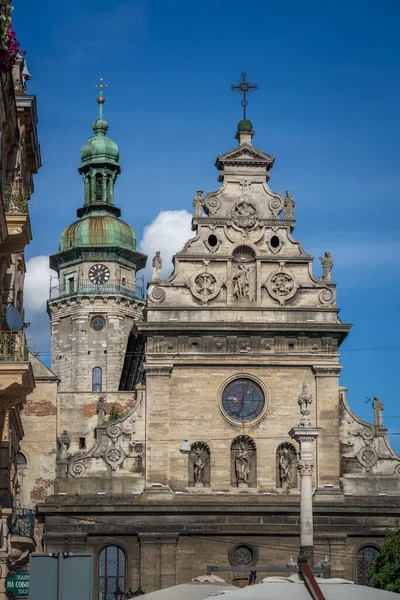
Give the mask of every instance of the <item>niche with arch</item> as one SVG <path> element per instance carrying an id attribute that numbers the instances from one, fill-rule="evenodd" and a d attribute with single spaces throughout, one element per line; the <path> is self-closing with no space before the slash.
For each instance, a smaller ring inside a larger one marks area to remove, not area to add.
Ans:
<path id="1" fill-rule="evenodd" d="M 189 486 L 202 488 L 203 487 L 210 487 L 210 448 L 205 442 L 199 441 L 191 444 L 191 452 L 189 456 L 189 461 L 188 465 L 189 471 L 188 476 Z"/>
<path id="2" fill-rule="evenodd" d="M 231 486 L 240 488 L 257 487 L 257 458 L 256 445 L 253 439 L 247 435 L 239 435 L 231 442 Z"/>
<path id="3" fill-rule="evenodd" d="M 276 487 L 288 490 L 297 488 L 297 451 L 293 444 L 289 442 L 283 442 L 278 447 L 276 453 Z"/>

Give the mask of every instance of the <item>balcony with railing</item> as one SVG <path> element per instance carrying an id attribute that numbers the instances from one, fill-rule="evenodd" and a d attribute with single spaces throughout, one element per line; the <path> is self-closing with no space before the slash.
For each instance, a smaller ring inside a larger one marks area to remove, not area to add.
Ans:
<path id="1" fill-rule="evenodd" d="M 3 330 L 4 331 L 0 331 L 0 362 L 5 361 L 17 362 L 18 361 L 28 361 L 28 349 L 24 332 L 15 332 Z"/>
<path id="2" fill-rule="evenodd" d="M 16 332 L 5 330 L 0 331 L 0 377 L 2 384 L 0 392 L 0 408 L 9 408 L 18 403 L 23 403 L 27 394 L 31 393 L 35 386 L 33 373 L 29 358 L 28 349 L 24 332 Z"/>
<path id="3" fill-rule="evenodd" d="M 73 280 L 69 281 L 65 284 L 61 284 L 51 287 L 50 290 L 49 300 L 53 300 L 62 297 L 78 294 L 99 295 L 103 296 L 108 294 L 111 295 L 115 295 L 115 294 L 128 296 L 134 298 L 144 298 L 144 289 L 143 285 L 134 284 L 118 279 L 110 280 L 103 284 L 95 284 L 89 280 Z"/>
<path id="4" fill-rule="evenodd" d="M 8 235 L 1 248 L 2 252 L 11 253 L 21 253 L 32 238 L 29 215 L 28 204 L 28 200 L 30 193 L 27 187 L 18 181 L 14 181 L 2 187 L 2 195 Z"/>
<path id="5" fill-rule="evenodd" d="M 33 510 L 22 508 L 17 508 L 13 510 L 11 519 L 10 534 L 10 541 L 12 548 L 21 551 L 20 559 L 17 561 L 22 563 L 21 559 L 23 558 L 36 549 L 36 544 L 34 535 L 35 517 L 35 513 Z"/>

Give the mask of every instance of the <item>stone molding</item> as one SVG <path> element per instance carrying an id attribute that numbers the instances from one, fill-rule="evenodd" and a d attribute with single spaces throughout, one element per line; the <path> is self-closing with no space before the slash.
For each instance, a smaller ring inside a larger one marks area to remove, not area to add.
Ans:
<path id="1" fill-rule="evenodd" d="M 140 545 L 159 544 L 177 544 L 179 537 L 179 533 L 138 533 L 138 537 L 139 539 Z"/>
<path id="2" fill-rule="evenodd" d="M 347 539 L 347 534 L 333 535 L 329 535 L 329 533 L 326 537 L 330 545 L 346 545 Z"/>
<path id="3" fill-rule="evenodd" d="M 172 371 L 173 365 L 152 365 L 145 363 L 144 368 L 146 372 L 146 374 L 154 376 L 168 376 L 170 375 Z"/>
<path id="4" fill-rule="evenodd" d="M 313 364 L 312 369 L 316 377 L 330 377 L 339 376 L 343 367 L 342 365 L 314 365 Z"/>
<path id="5" fill-rule="evenodd" d="M 49 533 L 44 533 L 43 537 L 45 544 L 65 544 L 84 545 L 86 544 L 87 537 L 87 533 L 71 532 L 58 533 L 56 532 L 47 532 Z"/>

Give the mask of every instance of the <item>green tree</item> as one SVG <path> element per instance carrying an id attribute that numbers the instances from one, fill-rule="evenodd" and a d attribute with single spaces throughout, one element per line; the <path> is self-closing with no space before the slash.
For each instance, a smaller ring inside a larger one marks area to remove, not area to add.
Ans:
<path id="1" fill-rule="evenodd" d="M 372 584 L 376 588 L 399 593 L 400 591 L 400 529 L 395 531 L 390 531 L 387 533 L 382 546 L 378 555 L 374 560 L 371 565 L 370 571 Z"/>
<path id="2" fill-rule="evenodd" d="M 109 422 L 117 420 L 121 415 L 119 408 L 115 404 L 111 404 L 110 412 L 109 412 L 108 416 L 108 420 Z"/>

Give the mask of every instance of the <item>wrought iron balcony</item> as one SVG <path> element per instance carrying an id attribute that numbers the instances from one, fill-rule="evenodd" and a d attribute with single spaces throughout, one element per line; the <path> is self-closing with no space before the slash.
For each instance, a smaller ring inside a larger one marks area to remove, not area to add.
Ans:
<path id="1" fill-rule="evenodd" d="M 14 509 L 12 516 L 12 521 L 10 530 L 11 534 L 18 536 L 25 537 L 34 538 L 34 534 L 35 512 L 32 510 L 23 508 Z"/>
<path id="2" fill-rule="evenodd" d="M 121 294 L 139 298 L 144 298 L 144 290 L 143 286 L 122 281 L 118 279 L 119 280 L 110 280 L 103 284 L 98 285 L 94 284 L 89 280 L 70 281 L 65 284 L 61 284 L 50 288 L 50 295 L 49 299 L 52 300 L 60 297 L 69 296 L 77 294 L 97 294 L 101 295 L 110 294 Z"/>
<path id="3" fill-rule="evenodd" d="M 2 192 L 4 208 L 6 213 L 21 213 L 23 214 L 28 213 L 28 203 L 29 193 L 27 187 L 20 182 L 14 182 L 4 186 L 3 185 Z"/>
<path id="4" fill-rule="evenodd" d="M 28 349 L 24 332 L 18 332 L 4 331 L 0 331 L 0 361 L 9 361 L 13 362 L 18 361 L 28 361 Z"/>

